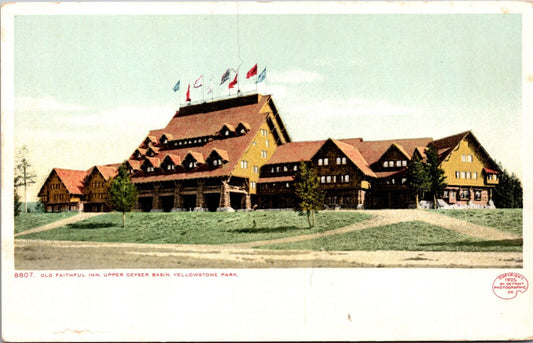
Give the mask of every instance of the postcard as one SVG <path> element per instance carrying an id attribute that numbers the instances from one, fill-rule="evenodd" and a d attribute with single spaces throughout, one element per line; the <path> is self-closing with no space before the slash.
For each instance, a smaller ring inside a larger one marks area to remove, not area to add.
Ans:
<path id="1" fill-rule="evenodd" d="M 2 7 L 1 48 L 2 274 L 2 340 L 9 341 L 222 341 L 323 340 L 378 341 L 415 340 L 525 340 L 533 338 L 532 204 L 531 147 L 533 10 L 527 2 L 233 2 L 5 3 Z"/>

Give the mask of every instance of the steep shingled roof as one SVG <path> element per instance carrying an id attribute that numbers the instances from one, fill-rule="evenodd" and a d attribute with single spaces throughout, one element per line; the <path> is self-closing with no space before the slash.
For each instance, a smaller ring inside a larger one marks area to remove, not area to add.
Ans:
<path id="1" fill-rule="evenodd" d="M 265 165 L 284 163 L 296 162 L 305 161 L 309 161 L 326 141 L 324 139 L 319 141 L 315 141 L 293 142 L 281 145 L 276 148 L 276 150 L 272 156 Z"/>
<path id="2" fill-rule="evenodd" d="M 357 148 L 353 146 L 343 142 L 332 139 L 331 141 L 357 166 L 366 176 L 376 177 L 376 175 L 371 169 L 366 161 Z"/>
<path id="3" fill-rule="evenodd" d="M 66 169 L 54 168 L 53 170 L 67 189 L 70 194 L 82 195 L 84 187 L 84 182 L 87 175 L 87 171 L 79 170 L 72 170 Z"/>
<path id="4" fill-rule="evenodd" d="M 432 138 L 417 138 L 415 139 L 399 139 L 376 141 L 365 141 L 357 142 L 353 145 L 358 149 L 365 159 L 369 165 L 371 165 L 377 162 L 385 152 L 389 149 L 392 144 L 395 144 L 403 149 L 403 152 L 407 153 L 409 157 L 412 156 L 416 148 L 421 146 L 425 146 L 432 141 Z"/>
<path id="5" fill-rule="evenodd" d="M 271 100 L 271 96 L 254 95 L 216 102 L 182 107 L 171 120 L 165 128 L 150 131 L 149 135 L 159 139 L 163 133 L 171 134 L 175 140 L 189 139 L 199 137 L 214 136 L 226 124 L 235 127 L 239 125 L 249 126 L 250 130 L 244 134 L 210 140 L 201 145 L 193 146 L 173 146 L 165 147 L 159 146 L 159 153 L 154 157 L 162 157 L 166 154 L 172 154 L 178 156 L 182 162 L 189 151 L 195 156 L 201 155 L 204 159 L 216 148 L 220 154 L 222 158 L 230 162 L 216 168 L 198 168 L 190 172 L 176 173 L 161 175 L 138 173 L 131 178 L 134 183 L 170 180 L 224 176 L 230 175 L 233 170 L 237 167 L 240 160 L 270 113 L 261 113 L 263 106 Z M 279 124 L 283 129 L 283 122 Z M 273 106 L 273 102 L 269 103 Z"/>

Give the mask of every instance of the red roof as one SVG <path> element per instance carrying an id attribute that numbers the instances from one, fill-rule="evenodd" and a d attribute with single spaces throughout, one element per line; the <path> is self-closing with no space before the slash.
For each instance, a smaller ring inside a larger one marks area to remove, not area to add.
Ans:
<path id="1" fill-rule="evenodd" d="M 331 139 L 341 151 L 367 176 L 376 177 L 376 175 L 371 169 L 361 154 L 358 149 L 349 144 L 338 141 Z"/>
<path id="2" fill-rule="evenodd" d="M 58 168 L 54 168 L 53 170 L 58 176 L 61 181 L 67 189 L 70 194 L 76 194 L 81 195 L 83 194 L 84 182 L 87 175 L 87 171 L 75 170 L 62 169 Z"/>
<path id="3" fill-rule="evenodd" d="M 104 179 L 106 181 L 107 181 L 117 175 L 120 164 L 114 164 L 110 165 L 103 165 L 95 166 L 91 168 L 87 171 L 87 175 L 89 175 L 94 171 L 92 170 L 97 169 L 100 173 Z"/>
<path id="4" fill-rule="evenodd" d="M 360 152 L 369 165 L 371 165 L 378 161 L 383 154 L 389 149 L 392 144 L 394 144 L 401 149 L 409 156 L 412 157 L 414 151 L 417 147 L 426 146 L 432 141 L 432 138 L 419 138 L 415 139 L 400 139 L 376 141 L 363 141 L 357 142 L 353 144 Z"/>
<path id="5" fill-rule="evenodd" d="M 210 155 L 214 152 L 216 152 L 220 157 L 223 161 L 229 161 L 229 156 L 227 151 L 225 150 L 214 148 L 213 149 L 209 155 Z"/>
<path id="6" fill-rule="evenodd" d="M 325 140 L 318 141 L 292 142 L 277 147 L 276 150 L 272 156 L 268 161 L 267 164 L 273 164 L 294 162 L 305 161 L 310 161 L 311 159 L 325 142 Z"/>
<path id="7" fill-rule="evenodd" d="M 139 170 L 140 168 L 141 162 L 137 160 L 131 160 L 131 159 L 127 161 L 127 162 L 133 170 Z"/>
<path id="8" fill-rule="evenodd" d="M 488 168 L 483 168 L 483 171 L 488 174 L 499 174 L 499 172 Z"/>
<path id="9" fill-rule="evenodd" d="M 175 164 L 173 165 L 179 165 L 181 164 L 181 160 L 179 156 L 177 155 L 172 154 L 168 154 L 163 158 L 162 162 L 166 159 L 168 158 L 169 159 Z"/>
<path id="10" fill-rule="evenodd" d="M 250 130 L 246 134 L 211 140 L 202 145 L 196 146 L 181 146 L 168 149 L 160 147 L 157 157 L 172 154 L 178 156 L 183 161 L 187 153 L 191 152 L 193 156 L 202 156 L 202 159 L 195 157 L 197 161 L 201 162 L 215 149 L 220 153 L 222 158 L 230 162 L 216 168 L 196 169 L 190 172 L 173 173 L 162 175 L 148 175 L 141 173 L 132 177 L 133 183 L 224 176 L 231 174 L 250 145 L 269 114 L 260 112 L 263 106 L 270 100 L 270 96 L 255 95 L 225 101 L 182 107 L 164 129 L 150 131 L 149 135 L 153 135 L 159 138 L 163 133 L 172 134 L 175 140 L 209 136 L 215 135 L 225 124 L 236 126 L 242 121 L 250 126 Z"/>

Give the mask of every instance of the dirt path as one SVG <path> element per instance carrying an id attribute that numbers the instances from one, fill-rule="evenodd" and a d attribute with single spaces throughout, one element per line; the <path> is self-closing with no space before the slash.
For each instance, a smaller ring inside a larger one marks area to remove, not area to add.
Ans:
<path id="1" fill-rule="evenodd" d="M 374 218 L 337 229 L 311 234 L 269 240 L 232 244 L 231 246 L 237 248 L 249 248 L 274 244 L 297 242 L 320 238 L 343 233 L 387 225 L 401 222 L 420 221 L 441 227 L 467 235 L 488 240 L 497 240 L 518 239 L 522 236 L 501 230 L 469 223 L 469 222 L 433 212 L 421 210 L 382 210 L 378 211 L 363 211 L 374 216 Z"/>
<path id="2" fill-rule="evenodd" d="M 80 269 L 139 268 L 296 268 L 323 267 L 331 268 L 342 267 L 393 267 L 474 268 L 522 268 L 522 252 L 435 252 L 413 251 L 320 251 L 292 250 L 280 251 L 255 249 L 251 247 L 280 243 L 295 242 L 391 224 L 418 220 L 468 235 L 489 240 L 515 239 L 522 238 L 518 235 L 488 227 L 481 226 L 433 212 L 418 210 L 381 210 L 365 212 L 375 216 L 372 219 L 334 230 L 319 233 L 269 240 L 235 244 L 213 245 L 187 244 L 151 244 L 54 241 L 15 239 L 15 269 L 57 270 Z M 93 216 L 98 213 L 85 213 L 31 230 L 31 232 L 44 231 Z"/>
<path id="3" fill-rule="evenodd" d="M 98 212 L 93 212 L 87 213 L 83 212 L 76 215 L 44 225 L 39 227 L 24 231 L 18 233 L 14 235 L 16 237 L 32 233 L 50 230 L 73 223 L 84 220 L 91 217 L 97 216 L 103 214 Z"/>

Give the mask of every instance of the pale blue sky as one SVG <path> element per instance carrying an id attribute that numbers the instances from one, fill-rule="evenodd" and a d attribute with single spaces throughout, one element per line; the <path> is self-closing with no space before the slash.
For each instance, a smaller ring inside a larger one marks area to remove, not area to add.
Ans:
<path id="1" fill-rule="evenodd" d="M 119 162 L 128 157 L 149 130 L 164 127 L 184 99 L 186 86 L 203 74 L 205 84 L 213 76 L 216 97 L 228 95 L 227 83 L 219 87 L 220 77 L 227 68 L 240 68 L 240 86 L 243 91 L 255 90 L 254 82 L 244 79 L 245 72 L 257 62 L 259 71 L 267 66 L 267 81 L 258 86 L 258 91 L 271 93 L 293 140 L 362 137 L 366 140 L 425 137 L 439 138 L 471 129 L 490 154 L 512 172 L 522 175 L 519 147 L 521 143 L 522 69 L 521 16 L 517 14 L 432 14 L 350 15 L 268 15 L 120 16 L 16 16 L 15 24 L 15 145 L 27 144 L 41 183 L 53 167 L 88 169 L 91 165 Z M 202 99 L 202 90 L 192 91 L 193 101 Z M 171 88 L 181 79 L 181 91 L 175 94 Z"/>

